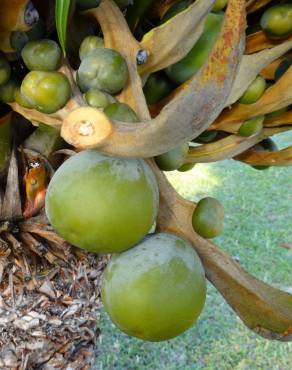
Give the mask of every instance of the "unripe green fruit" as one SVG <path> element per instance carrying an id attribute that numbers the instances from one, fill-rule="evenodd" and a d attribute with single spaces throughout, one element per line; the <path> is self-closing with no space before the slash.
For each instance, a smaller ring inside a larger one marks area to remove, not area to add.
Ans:
<path id="1" fill-rule="evenodd" d="M 57 170 L 48 187 L 46 199 L 46 214 L 51 224 L 60 235 L 71 244 L 95 253 L 118 253 L 131 247 L 141 240 L 148 233 L 156 218 L 158 209 L 158 188 L 154 174 L 148 164 L 143 159 L 132 159 L 109 157 L 101 154 L 93 149 L 78 153 L 69 159 Z"/>
<path id="2" fill-rule="evenodd" d="M 15 89 L 14 98 L 15 102 L 17 103 L 23 107 L 29 109 L 33 109 L 34 107 L 26 98 L 21 92 L 21 91 L 20 87 L 17 87 L 16 91 Z"/>
<path id="3" fill-rule="evenodd" d="M 228 0 L 216 0 L 214 5 L 212 9 L 212 11 L 216 12 L 218 11 L 222 11 L 220 10 L 224 9 L 227 4 Z"/>
<path id="4" fill-rule="evenodd" d="M 201 35 L 199 39 L 191 50 L 183 59 L 176 63 L 166 69 L 166 72 L 169 78 L 175 83 L 180 84 L 191 78 L 203 65 L 206 61 L 219 35 L 224 16 L 221 14 L 216 14 L 210 13 L 206 18 L 203 34 Z"/>
<path id="5" fill-rule="evenodd" d="M 32 71 L 27 74 L 22 83 L 21 88 L 21 94 L 23 94 L 26 100 L 36 109 L 43 113 L 49 114 L 55 112 L 64 106 L 70 98 L 71 94 L 71 89 L 70 84 L 66 76 L 59 72 Z"/>
<path id="6" fill-rule="evenodd" d="M 200 200 L 197 205 L 193 213 L 192 220 L 192 224 L 195 231 L 200 235 L 205 238 L 213 238 L 219 235 L 223 229 L 224 223 L 224 209 L 220 202 L 216 199 L 211 197 L 207 197 Z"/>
<path id="7" fill-rule="evenodd" d="M 195 165 L 195 163 L 186 163 L 184 164 L 176 170 L 180 172 L 185 172 L 189 171 L 193 169 Z"/>
<path id="8" fill-rule="evenodd" d="M 155 74 L 151 74 L 147 80 L 146 84 L 144 85 L 143 90 L 146 100 L 147 104 L 154 104 L 158 102 L 163 98 L 169 94 L 174 88 L 174 87 L 170 80 L 164 75 L 160 73 L 153 73 Z"/>
<path id="9" fill-rule="evenodd" d="M 218 133 L 217 131 L 203 131 L 199 136 L 192 140 L 193 142 L 205 144 L 206 143 L 208 143 L 214 140 L 216 137 Z"/>
<path id="10" fill-rule="evenodd" d="M 109 94 L 108 94 L 97 89 L 89 89 L 84 95 L 84 97 L 88 105 L 95 108 L 99 109 L 103 109 L 109 105 L 109 104 L 117 102 L 116 101 L 116 99 Z"/>
<path id="11" fill-rule="evenodd" d="M 278 150 L 277 146 L 273 140 L 269 138 L 267 138 L 256 144 L 254 147 L 257 151 L 268 151 L 273 152 Z M 252 165 L 251 167 L 258 170 L 265 170 L 269 168 L 270 168 L 270 166 L 264 165 Z"/>
<path id="12" fill-rule="evenodd" d="M 155 161 L 159 168 L 164 171 L 171 171 L 175 170 L 179 168 L 184 164 L 185 160 L 186 157 L 188 153 L 189 147 L 188 143 L 185 143 L 167 152 L 155 157 Z"/>
<path id="13" fill-rule="evenodd" d="M 82 42 L 80 46 L 79 53 L 80 60 L 82 60 L 93 51 L 97 49 L 98 48 L 104 48 L 104 41 L 102 38 L 95 36 L 87 36 Z"/>
<path id="14" fill-rule="evenodd" d="M 2 56 L 0 56 L 0 85 L 4 85 L 5 84 L 9 81 L 11 73 L 11 69 L 9 64 L 7 60 Z"/>
<path id="15" fill-rule="evenodd" d="M 124 103 L 113 103 L 109 105 L 104 109 L 104 113 L 111 119 L 113 119 L 119 121 L 132 123 L 133 122 L 138 122 L 139 120 L 137 114 L 133 111 L 131 107 Z"/>
<path id="16" fill-rule="evenodd" d="M 128 79 L 128 68 L 125 59 L 117 52 L 111 49 L 103 48 L 99 48 L 93 51 L 83 59 L 78 70 L 78 83 L 82 91 L 86 91 L 91 88 L 96 88 L 109 93 L 114 94 L 120 91 L 125 85 Z"/>
<path id="17" fill-rule="evenodd" d="M 244 104 L 252 104 L 259 100 L 265 91 L 267 85 L 265 79 L 261 76 L 257 76 L 255 80 L 251 83 L 245 92 L 238 101 L 239 103 Z"/>
<path id="18" fill-rule="evenodd" d="M 99 6 L 100 2 L 100 0 L 76 0 L 76 6 L 81 10 L 85 10 L 95 8 Z"/>
<path id="19" fill-rule="evenodd" d="M 163 233 L 146 237 L 143 241 L 133 248 L 119 255 L 115 255 L 105 269 L 102 281 L 102 299 L 104 306 L 112 321 L 126 334 L 148 341 L 162 341 L 178 336 L 188 329 L 195 323 L 203 308 L 206 296 L 206 281 L 204 271 L 200 260 L 197 254 L 188 242 L 174 235 Z"/>
<path id="20" fill-rule="evenodd" d="M 286 112 L 288 110 L 289 106 L 288 106 L 267 114 L 266 117 L 269 118 L 275 118 Z"/>
<path id="21" fill-rule="evenodd" d="M 274 38 L 281 38 L 289 36 L 292 32 L 292 4 L 281 4 L 268 8 L 264 13 L 261 18 L 260 24 L 263 30 L 267 33 L 269 37 Z"/>
<path id="22" fill-rule="evenodd" d="M 186 9 L 187 9 L 190 4 L 190 1 L 188 0 L 182 0 L 170 7 L 163 16 L 160 22 L 160 24 L 162 24 L 166 22 Z"/>
<path id="23" fill-rule="evenodd" d="M 12 79 L 10 79 L 6 84 L 0 85 L 0 101 L 4 102 L 5 103 L 11 103 L 15 101 L 14 94 L 15 96 L 15 92 L 18 87 L 18 84 L 16 80 Z"/>
<path id="24" fill-rule="evenodd" d="M 240 136 L 247 137 L 254 135 L 260 132 L 263 128 L 263 124 L 265 117 L 266 116 L 259 116 L 254 118 L 253 118 L 243 122 L 239 129 L 238 133 Z"/>
<path id="25" fill-rule="evenodd" d="M 23 60 L 25 64 L 29 70 L 44 71 L 55 71 L 60 68 L 62 55 L 61 50 L 59 46 L 55 41 L 47 39 L 42 40 L 30 41 L 23 48 L 21 53 Z"/>

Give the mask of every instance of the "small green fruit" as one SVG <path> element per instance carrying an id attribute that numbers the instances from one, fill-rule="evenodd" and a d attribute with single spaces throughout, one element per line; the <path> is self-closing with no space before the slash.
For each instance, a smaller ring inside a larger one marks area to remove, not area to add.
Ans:
<path id="1" fill-rule="evenodd" d="M 128 79 L 128 68 L 125 59 L 117 52 L 111 49 L 103 48 L 98 48 L 85 57 L 82 61 L 78 70 L 78 83 L 82 91 L 86 91 L 91 88 L 96 88 L 111 94 L 118 93 L 125 85 Z"/>
<path id="2" fill-rule="evenodd" d="M 102 299 L 104 306 L 112 321 L 126 334 L 148 341 L 162 341 L 178 336 L 188 329 L 195 323 L 203 308 L 206 296 L 206 281 L 204 271 L 200 260 L 197 254 L 188 242 L 174 235 L 163 233 L 147 236 L 143 241 L 133 248 L 119 255 L 115 255 L 105 269 L 102 281 Z"/>
<path id="3" fill-rule="evenodd" d="M 113 103 L 109 105 L 104 109 L 104 113 L 111 119 L 123 122 L 127 122 L 131 123 L 140 121 L 137 115 L 132 109 L 130 106 L 124 103 L 120 103 L 116 102 L 118 103 Z"/>
<path id="4" fill-rule="evenodd" d="M 212 9 L 212 11 L 216 12 L 220 11 L 226 7 L 228 0 L 216 0 Z"/>
<path id="5" fill-rule="evenodd" d="M 185 172 L 189 171 L 193 169 L 195 165 L 195 163 L 186 163 L 184 164 L 176 170 L 180 172 Z"/>
<path id="6" fill-rule="evenodd" d="M 262 29 L 266 32 L 269 37 L 274 38 L 279 38 L 288 37 L 292 32 L 292 4 L 280 4 L 271 7 L 265 11 L 261 18 L 260 22 Z"/>
<path id="7" fill-rule="evenodd" d="M 6 84 L 0 85 L 0 101 L 4 102 L 5 103 L 11 103 L 15 101 L 15 97 L 14 97 L 16 89 L 18 88 L 18 83 L 15 79 L 11 78 Z"/>
<path id="8" fill-rule="evenodd" d="M 14 94 L 14 100 L 21 106 L 28 109 L 33 109 L 34 107 L 26 98 L 21 92 L 21 91 L 20 87 L 17 87 Z"/>
<path id="9" fill-rule="evenodd" d="M 23 60 L 25 64 L 29 70 L 44 71 L 55 71 L 60 68 L 62 55 L 61 50 L 59 46 L 55 41 L 47 39 L 42 40 L 30 41 L 23 48 L 21 53 Z"/>
<path id="10" fill-rule="evenodd" d="M 80 60 L 82 60 L 87 56 L 93 51 L 99 48 L 104 48 L 104 41 L 102 38 L 95 36 L 87 36 L 82 42 L 80 46 L 79 53 Z"/>
<path id="11" fill-rule="evenodd" d="M 89 89 L 84 95 L 84 97 L 88 105 L 95 108 L 99 109 L 103 109 L 109 105 L 109 104 L 117 102 L 116 101 L 116 99 L 109 94 L 108 94 L 97 89 Z"/>
<path id="12" fill-rule="evenodd" d="M 76 6 L 81 10 L 85 10 L 95 8 L 99 6 L 100 2 L 100 0 L 76 0 Z"/>
<path id="13" fill-rule="evenodd" d="M 9 64 L 7 60 L 2 56 L 0 56 L 0 85 L 4 85 L 5 84 L 9 81 L 11 73 L 11 69 Z"/>
<path id="14" fill-rule="evenodd" d="M 158 72 L 158 73 L 151 74 L 147 80 L 146 84 L 144 85 L 143 90 L 146 100 L 147 104 L 151 105 L 156 103 L 169 94 L 174 88 L 174 87 L 171 81 L 163 74 Z"/>
<path id="15" fill-rule="evenodd" d="M 253 118 L 243 122 L 239 129 L 238 133 L 240 136 L 247 137 L 254 135 L 260 132 L 263 128 L 263 124 L 265 117 L 266 116 L 259 116 L 254 118 Z"/>
<path id="16" fill-rule="evenodd" d="M 199 136 L 192 140 L 192 141 L 196 143 L 200 143 L 203 144 L 212 142 L 217 136 L 218 135 L 218 131 L 203 131 Z"/>
<path id="17" fill-rule="evenodd" d="M 62 108 L 70 98 L 71 94 L 71 89 L 70 84 L 66 76 L 59 72 L 32 71 L 27 74 L 22 83 L 21 88 L 21 94 L 23 94 L 28 103 L 41 112 L 48 114 L 53 113 Z"/>
<path id="18" fill-rule="evenodd" d="M 245 92 L 242 96 L 238 101 L 242 104 L 252 104 L 259 100 L 265 91 L 266 87 L 266 83 L 265 79 L 261 76 L 257 76 L 255 80 L 251 83 Z"/>
<path id="19" fill-rule="evenodd" d="M 220 202 L 216 199 L 211 197 L 207 197 L 200 200 L 197 205 L 193 213 L 192 220 L 192 224 L 195 231 L 200 235 L 205 238 L 213 238 L 219 235 L 223 229 L 224 223 L 224 209 Z"/>
<path id="20" fill-rule="evenodd" d="M 188 143 L 185 143 L 167 152 L 155 157 L 155 161 L 159 168 L 164 171 L 171 171 L 175 170 L 179 168 L 184 164 L 185 160 L 186 157 L 188 153 L 189 147 Z"/>
<path id="21" fill-rule="evenodd" d="M 81 151 L 66 161 L 58 168 L 49 185 L 46 198 L 46 214 L 51 224 L 60 235 L 71 244 L 95 253 L 118 253 L 131 247 L 144 238 L 151 228 L 157 216 L 159 196 L 155 177 L 149 165 L 142 159 L 130 159 L 105 156 L 94 150 Z"/>

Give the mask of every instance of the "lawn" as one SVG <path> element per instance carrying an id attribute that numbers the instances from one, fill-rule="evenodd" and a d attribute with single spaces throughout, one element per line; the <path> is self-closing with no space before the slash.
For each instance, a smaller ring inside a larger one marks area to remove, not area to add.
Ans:
<path id="1" fill-rule="evenodd" d="M 257 171 L 248 166 L 235 161 L 225 161 L 218 163 L 197 165 L 192 171 L 185 173 L 171 172 L 168 176 L 170 181 L 183 196 L 191 200 L 198 201 L 201 197 L 214 196 L 224 204 L 226 215 L 225 227 L 222 236 L 215 239 L 216 244 L 232 256 L 238 257 L 242 266 L 251 273 L 274 286 L 287 290 L 292 291 L 292 251 L 282 247 L 284 243 L 292 243 L 292 167 L 280 168 L 273 167 L 266 171 Z M 212 285 L 208 283 L 208 291 L 206 305 L 196 325 L 178 338 L 160 343 L 147 343 L 126 336 L 111 324 L 105 312 L 102 311 L 100 325 L 102 333 L 98 341 L 98 355 L 94 370 L 131 370 L 192 370 L 290 370 L 292 365 L 292 343 L 285 343 L 268 341 L 254 334 L 246 328 Z M 275 140 L 280 147 L 285 146 L 292 142 L 292 133 L 279 135 Z"/>

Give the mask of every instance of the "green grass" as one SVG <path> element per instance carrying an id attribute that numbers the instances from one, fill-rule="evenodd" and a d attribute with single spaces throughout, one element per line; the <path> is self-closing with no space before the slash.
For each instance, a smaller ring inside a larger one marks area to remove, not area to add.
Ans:
<path id="1" fill-rule="evenodd" d="M 218 163 L 197 165 L 192 171 L 185 173 L 174 172 L 169 174 L 170 181 L 184 197 L 196 201 L 205 196 L 215 196 L 225 205 L 226 219 L 224 233 L 214 242 L 231 255 L 239 257 L 241 265 L 252 274 L 273 285 L 285 289 L 292 289 L 292 251 L 281 247 L 282 243 L 292 243 L 291 227 L 292 213 L 292 168 L 271 168 L 266 171 L 257 171 L 248 166 L 235 161 L 226 161 Z M 94 369 L 141 370 L 251 370 L 290 370 L 292 362 L 292 343 L 284 343 L 266 340 L 254 334 L 244 326 L 214 287 L 209 284 L 206 305 L 196 325 L 178 338 L 160 343 L 148 343 L 126 336 L 112 325 L 104 311 L 102 311 L 100 325 L 102 333 L 98 341 L 98 355 Z M 292 133 L 279 135 L 276 140 L 280 147 L 285 146 L 292 142 Z"/>

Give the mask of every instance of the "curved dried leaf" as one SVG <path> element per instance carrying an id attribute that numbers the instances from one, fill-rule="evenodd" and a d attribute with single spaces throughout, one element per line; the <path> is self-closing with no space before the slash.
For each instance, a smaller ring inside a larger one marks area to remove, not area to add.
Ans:
<path id="1" fill-rule="evenodd" d="M 283 39 L 279 39 L 277 40 L 268 38 L 268 36 L 262 31 L 260 31 L 253 34 L 247 36 L 246 41 L 245 53 L 248 54 L 254 53 L 268 48 L 271 48 L 280 44 L 283 42 Z M 285 40 L 287 41 L 292 40 L 292 36 Z"/>
<path id="2" fill-rule="evenodd" d="M 243 270 L 239 264 L 208 240 L 204 239 L 194 232 L 192 225 L 192 216 L 195 206 L 192 202 L 187 201 L 178 195 L 169 183 L 163 173 L 156 168 L 155 164 L 151 163 L 153 169 L 159 184 L 160 194 L 160 206 L 157 225 L 159 230 L 176 234 L 191 242 L 194 248 L 198 253 L 203 263 L 207 277 L 220 292 L 228 303 L 239 316 L 246 326 L 258 334 L 266 338 L 287 341 L 292 339 L 292 295 L 272 287 L 265 283 L 257 279 Z"/>
<path id="3" fill-rule="evenodd" d="M 273 86 L 266 90 L 260 100 L 253 104 L 235 104 L 230 110 L 226 109 L 222 113 L 214 123 L 214 127 L 218 127 L 222 123 L 230 123 L 241 122 L 247 119 L 260 115 L 264 115 L 278 110 L 285 107 L 289 106 L 292 102 L 292 91 L 291 87 L 292 81 L 292 65 Z"/>
<path id="4" fill-rule="evenodd" d="M 194 77 L 181 86 L 180 91 L 170 103 L 163 108 L 159 115 L 154 120 L 141 122 L 135 125 L 115 122 L 115 129 L 112 135 L 108 137 L 100 147 L 102 151 L 112 155 L 150 157 L 163 153 L 180 144 L 190 140 L 198 135 L 208 127 L 222 109 L 229 94 L 234 77 L 237 71 L 239 61 L 243 51 L 243 37 L 245 25 L 245 0 L 230 0 L 226 13 L 221 34 L 215 45 L 207 62 Z M 108 38 L 113 41 L 113 30 L 109 36 L 105 34 L 106 46 Z M 101 4 L 101 9 L 105 10 L 105 5 L 113 2 L 103 2 Z M 138 97 L 131 90 L 132 100 Z M 129 38 L 123 32 L 124 39 Z M 100 9 L 100 17 L 103 12 Z M 130 47 L 128 42 L 126 48 Z"/>
<path id="5" fill-rule="evenodd" d="M 239 161 L 252 165 L 263 166 L 292 166 L 292 146 L 289 147 L 278 151 L 272 152 L 258 151 L 251 149 L 233 158 Z"/>
<path id="6" fill-rule="evenodd" d="M 203 32 L 204 24 L 204 19 L 211 9 L 214 2 L 214 0 L 198 0 L 190 6 L 184 11 L 172 18 L 167 22 L 153 29 L 144 36 L 141 42 L 142 49 L 147 50 L 149 54 L 149 60 L 143 65 L 139 66 L 138 70 L 141 75 L 148 74 L 165 68 L 175 63 L 183 58 L 189 52 Z"/>
<path id="7" fill-rule="evenodd" d="M 273 0 L 249 0 L 247 3 L 247 14 L 252 13 L 256 11 L 267 4 Z"/>
<path id="8" fill-rule="evenodd" d="M 227 106 L 232 104 L 236 102 L 242 95 L 248 87 L 264 67 L 268 65 L 274 60 L 278 58 L 284 54 L 292 48 L 292 39 L 285 42 L 270 49 L 263 50 L 257 53 L 249 55 L 244 55 L 240 64 L 239 70 L 236 76 L 235 81 L 233 85 L 232 90 L 227 102 Z"/>
<path id="9" fill-rule="evenodd" d="M 291 129 L 291 127 L 280 127 L 282 128 L 264 129 L 259 133 L 255 135 L 248 137 L 244 137 L 237 135 L 230 135 L 227 137 L 208 144 L 201 145 L 191 148 L 186 159 L 186 163 L 206 163 L 218 161 L 232 158 L 237 155 L 245 151 L 264 139 L 272 135 Z"/>

